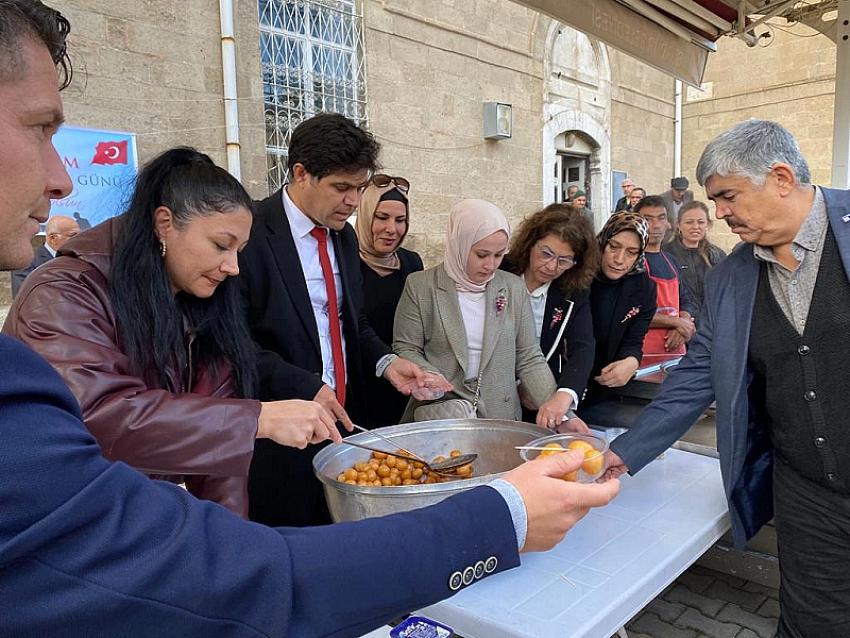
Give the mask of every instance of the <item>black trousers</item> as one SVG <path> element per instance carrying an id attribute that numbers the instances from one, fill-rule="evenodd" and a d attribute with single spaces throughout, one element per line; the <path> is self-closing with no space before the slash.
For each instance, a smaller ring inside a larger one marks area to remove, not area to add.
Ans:
<path id="1" fill-rule="evenodd" d="M 781 576 L 780 603 L 781 618 L 777 632 L 778 638 L 829 638 L 850 637 L 850 497 L 842 495 L 803 477 L 777 455 L 774 471 L 774 491 L 775 521 L 778 543 Z"/>

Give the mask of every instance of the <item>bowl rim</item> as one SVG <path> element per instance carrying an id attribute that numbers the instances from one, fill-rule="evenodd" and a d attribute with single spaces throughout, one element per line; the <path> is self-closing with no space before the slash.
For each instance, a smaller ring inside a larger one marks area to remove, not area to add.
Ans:
<path id="1" fill-rule="evenodd" d="M 314 474 L 323 484 L 336 490 L 352 494 L 377 495 L 388 498 L 402 498 L 425 493 L 429 494 L 450 493 L 469 489 L 489 483 L 503 476 L 505 472 L 492 473 L 465 479 L 443 483 L 402 486 L 358 486 L 336 481 L 336 475 L 330 476 L 319 470 L 331 458 L 340 452 L 340 444 L 332 444 L 326 446 L 315 455 L 312 463 Z M 385 437 L 392 438 L 398 436 L 431 432 L 437 427 L 445 431 L 451 431 L 479 429 L 483 426 L 497 426 L 501 429 L 526 432 L 531 437 L 546 430 L 530 423 L 503 419 L 446 419 L 414 422 L 377 428 Z M 363 443 L 380 443 L 382 439 L 368 432 L 361 432 L 347 437 Z"/>
<path id="2" fill-rule="evenodd" d="M 542 437 L 528 443 L 529 447 L 541 447 L 548 443 L 570 438 L 581 440 L 594 440 L 599 441 L 603 444 L 601 449 L 595 446 L 600 455 L 604 455 L 609 449 L 610 441 L 605 437 L 592 433 L 571 433 L 557 433 Z M 532 461 L 538 457 L 528 458 L 528 453 L 534 450 L 519 450 L 520 456 L 524 462 Z"/>

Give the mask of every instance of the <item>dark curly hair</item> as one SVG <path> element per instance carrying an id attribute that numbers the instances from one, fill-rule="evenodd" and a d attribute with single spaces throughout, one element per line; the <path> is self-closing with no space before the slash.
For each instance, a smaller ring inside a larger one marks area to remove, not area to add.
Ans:
<path id="1" fill-rule="evenodd" d="M 367 169 L 374 171 L 379 167 L 378 160 L 380 145 L 372 135 L 344 116 L 333 113 L 322 113 L 304 121 L 296 127 L 292 134 L 288 152 L 287 165 L 291 176 L 294 165 L 300 163 L 310 175 L 320 179 L 332 173 L 340 171 L 346 172 Z"/>
<path id="2" fill-rule="evenodd" d="M 43 44 L 48 49 L 50 56 L 60 71 L 60 90 L 65 88 L 70 84 L 73 72 L 71 63 L 67 53 L 67 38 L 71 28 L 67 19 L 60 13 L 37 0 L 0 0 L 0 81 L 7 81 L 19 78 L 24 69 L 21 47 L 22 39 L 27 37 Z"/>
<path id="3" fill-rule="evenodd" d="M 589 288 L 599 267 L 600 261 L 599 249 L 591 223 L 580 210 L 566 204 L 556 203 L 549 205 L 525 218 L 515 232 L 507 259 L 514 267 L 519 275 L 524 272 L 530 265 L 531 251 L 539 240 L 551 234 L 571 246 L 575 252 L 576 264 L 561 275 L 556 281 L 566 296 Z"/>

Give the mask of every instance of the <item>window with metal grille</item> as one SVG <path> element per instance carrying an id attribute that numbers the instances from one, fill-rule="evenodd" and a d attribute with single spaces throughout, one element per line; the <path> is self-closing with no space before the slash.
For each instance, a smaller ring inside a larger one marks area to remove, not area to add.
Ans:
<path id="1" fill-rule="evenodd" d="M 366 97 L 364 68 L 362 15 L 358 13 L 355 0 L 259 0 L 260 46 L 263 82 L 268 180 L 270 192 L 277 190 L 287 179 L 287 151 L 292 130 L 301 122 L 320 112 L 334 112 L 342 114 L 359 123 L 366 123 Z"/>

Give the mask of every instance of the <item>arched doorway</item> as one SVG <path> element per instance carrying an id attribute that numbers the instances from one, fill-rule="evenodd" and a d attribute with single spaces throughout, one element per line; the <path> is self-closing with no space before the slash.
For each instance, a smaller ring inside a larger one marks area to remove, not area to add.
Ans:
<path id="1" fill-rule="evenodd" d="M 543 203 L 563 201 L 568 184 L 576 183 L 587 192 L 589 206 L 593 212 L 596 229 L 600 228 L 609 214 L 611 157 L 609 137 L 611 110 L 610 66 L 606 49 L 602 44 L 571 28 L 559 23 L 552 23 L 547 36 L 544 62 L 545 84 L 543 141 L 544 181 Z"/>

